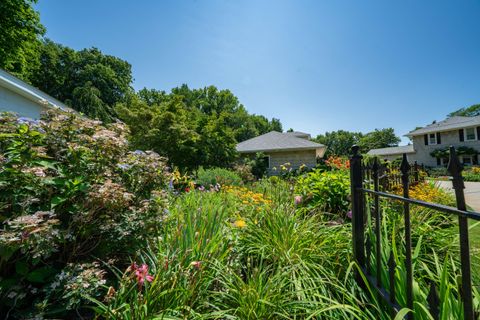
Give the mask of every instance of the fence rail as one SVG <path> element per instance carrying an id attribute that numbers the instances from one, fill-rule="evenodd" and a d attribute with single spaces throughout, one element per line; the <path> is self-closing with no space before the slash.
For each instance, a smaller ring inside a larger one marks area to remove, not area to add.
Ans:
<path id="1" fill-rule="evenodd" d="M 469 239 L 468 226 L 468 219 L 480 220 L 480 213 L 467 211 L 465 200 L 463 178 L 461 173 L 463 169 L 459 161 L 454 148 L 450 146 L 450 157 L 447 169 L 451 173 L 457 208 L 409 198 L 409 186 L 420 181 L 420 168 L 416 163 L 412 166 L 408 163 L 406 154 L 403 154 L 403 158 L 399 168 L 399 178 L 395 178 L 395 183 L 399 182 L 402 192 L 402 196 L 386 192 L 392 190 L 392 183 L 381 184 L 381 179 L 386 177 L 388 173 L 376 157 L 370 165 L 365 166 L 362 161 L 358 146 L 352 146 L 353 155 L 350 160 L 350 168 L 352 203 L 352 222 L 353 254 L 362 271 L 365 278 L 377 292 L 380 297 L 390 306 L 393 317 L 401 308 L 396 298 L 395 289 L 395 274 L 396 266 L 392 250 L 387 263 L 389 279 L 389 288 L 384 288 L 381 279 L 382 262 L 381 255 L 381 226 L 382 220 L 380 206 L 380 197 L 399 201 L 403 203 L 404 236 L 405 240 L 406 301 L 404 306 L 414 311 L 412 248 L 410 209 L 411 204 L 429 208 L 441 212 L 458 216 L 460 243 L 461 282 L 461 298 L 463 306 L 464 319 L 473 320 L 474 317 Z M 365 237 L 366 206 L 366 194 L 373 196 L 373 204 L 371 217 L 375 222 L 375 243 L 371 244 L 369 236 Z M 434 319 L 439 319 L 439 299 L 434 281 L 432 282 L 428 296 L 429 310 Z M 371 274 L 370 265 L 372 253 L 375 255 L 375 278 Z M 407 315 L 410 320 L 414 318 L 413 311 Z M 362 276 L 357 273 L 357 281 L 362 282 Z"/>

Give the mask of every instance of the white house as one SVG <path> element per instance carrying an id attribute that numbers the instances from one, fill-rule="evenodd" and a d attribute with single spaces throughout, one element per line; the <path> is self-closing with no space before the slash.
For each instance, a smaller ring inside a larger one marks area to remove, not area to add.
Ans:
<path id="1" fill-rule="evenodd" d="M 19 116 L 34 119 L 38 119 L 41 113 L 51 108 L 58 108 L 67 111 L 73 111 L 71 109 L 61 102 L 38 89 L 28 84 L 16 77 L 5 71 L 0 68 L 0 112 L 6 111 L 13 112 L 19 115 Z"/>
<path id="2" fill-rule="evenodd" d="M 448 158 L 446 152 L 450 146 L 454 146 L 461 161 L 464 165 L 479 165 L 480 141 L 480 116 L 469 117 L 459 116 L 453 116 L 442 121 L 436 122 L 412 131 L 405 135 L 411 139 L 413 144 L 411 145 L 369 150 L 368 154 L 389 160 L 401 158 L 402 154 L 406 153 L 410 162 L 416 161 L 429 167 L 446 166 L 448 162 Z"/>

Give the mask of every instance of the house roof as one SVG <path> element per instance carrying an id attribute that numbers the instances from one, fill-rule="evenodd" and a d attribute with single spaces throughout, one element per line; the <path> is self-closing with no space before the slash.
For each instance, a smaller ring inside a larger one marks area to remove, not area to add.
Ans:
<path id="1" fill-rule="evenodd" d="M 316 143 L 306 139 L 297 137 L 291 134 L 287 134 L 274 131 L 273 131 L 239 143 L 236 148 L 239 153 L 247 153 L 271 151 L 296 150 L 314 150 L 326 147 L 322 144 Z"/>
<path id="2" fill-rule="evenodd" d="M 33 102 L 43 105 L 47 108 L 57 108 L 61 109 L 65 111 L 74 111 L 63 103 L 40 90 L 28 84 L 4 70 L 0 68 L 0 86 L 4 87 L 24 97 Z"/>
<path id="3" fill-rule="evenodd" d="M 376 156 L 399 155 L 405 153 L 415 153 L 414 147 L 410 144 L 411 145 L 401 146 L 391 147 L 375 149 L 370 150 L 367 154 L 369 155 Z"/>
<path id="4" fill-rule="evenodd" d="M 311 137 L 311 135 L 310 134 L 298 131 L 295 131 L 291 132 L 284 132 L 284 134 L 285 134 L 301 138 L 310 139 Z"/>
<path id="5" fill-rule="evenodd" d="M 448 131 L 467 127 L 476 126 L 480 126 L 480 116 L 471 117 L 456 116 L 449 118 L 442 121 L 436 122 L 419 129 L 411 131 L 405 135 L 409 137 L 419 135 L 443 131 Z"/>

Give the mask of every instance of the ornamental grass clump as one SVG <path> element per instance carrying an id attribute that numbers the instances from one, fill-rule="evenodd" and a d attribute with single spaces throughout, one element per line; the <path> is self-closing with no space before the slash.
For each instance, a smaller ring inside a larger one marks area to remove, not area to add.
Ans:
<path id="1" fill-rule="evenodd" d="M 119 274 L 120 283 L 102 299 L 93 299 L 98 317 L 110 319 L 149 319 L 154 318 L 177 319 L 305 319 L 313 318 L 351 319 L 372 319 L 377 317 L 377 307 L 370 304 L 351 276 L 347 276 L 351 248 L 349 224 L 332 224 L 314 216 L 307 216 L 297 213 L 289 185 L 278 181 L 271 185 L 268 179 L 247 190 L 240 188 L 224 188 L 219 192 L 190 191 L 176 198 L 170 209 L 170 214 L 162 225 L 162 233 L 137 260 L 148 265 L 154 280 L 145 283 L 141 291 L 131 277 Z M 286 197 L 282 202 L 269 204 L 253 199 L 247 206 L 241 196 L 249 193 L 262 195 L 263 199 L 275 199 L 281 195 Z"/>
<path id="2" fill-rule="evenodd" d="M 101 295 L 102 291 L 97 289 L 109 278 L 105 268 L 96 262 L 101 260 L 112 266 L 122 267 L 130 262 L 128 256 L 146 245 L 150 237 L 158 235 L 161 222 L 165 217 L 166 198 L 165 187 L 171 176 L 166 169 L 165 159 L 153 152 L 134 151 L 130 153 L 127 139 L 128 131 L 122 123 L 115 123 L 105 126 L 100 122 L 63 112 L 49 111 L 38 121 L 25 121 L 9 114 L 1 114 L 0 122 L 0 314 L 8 313 L 11 318 L 27 318 L 38 316 L 57 318 L 92 313 L 83 308 L 85 294 Z"/>

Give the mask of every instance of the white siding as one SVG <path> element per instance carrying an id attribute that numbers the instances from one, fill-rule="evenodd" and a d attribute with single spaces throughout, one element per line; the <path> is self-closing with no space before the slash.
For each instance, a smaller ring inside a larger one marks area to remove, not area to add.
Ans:
<path id="1" fill-rule="evenodd" d="M 47 109 L 39 103 L 36 103 L 6 88 L 0 86 L 0 111 L 6 111 L 18 113 L 17 114 L 22 117 L 26 117 L 34 119 L 38 119 L 41 113 Z"/>

